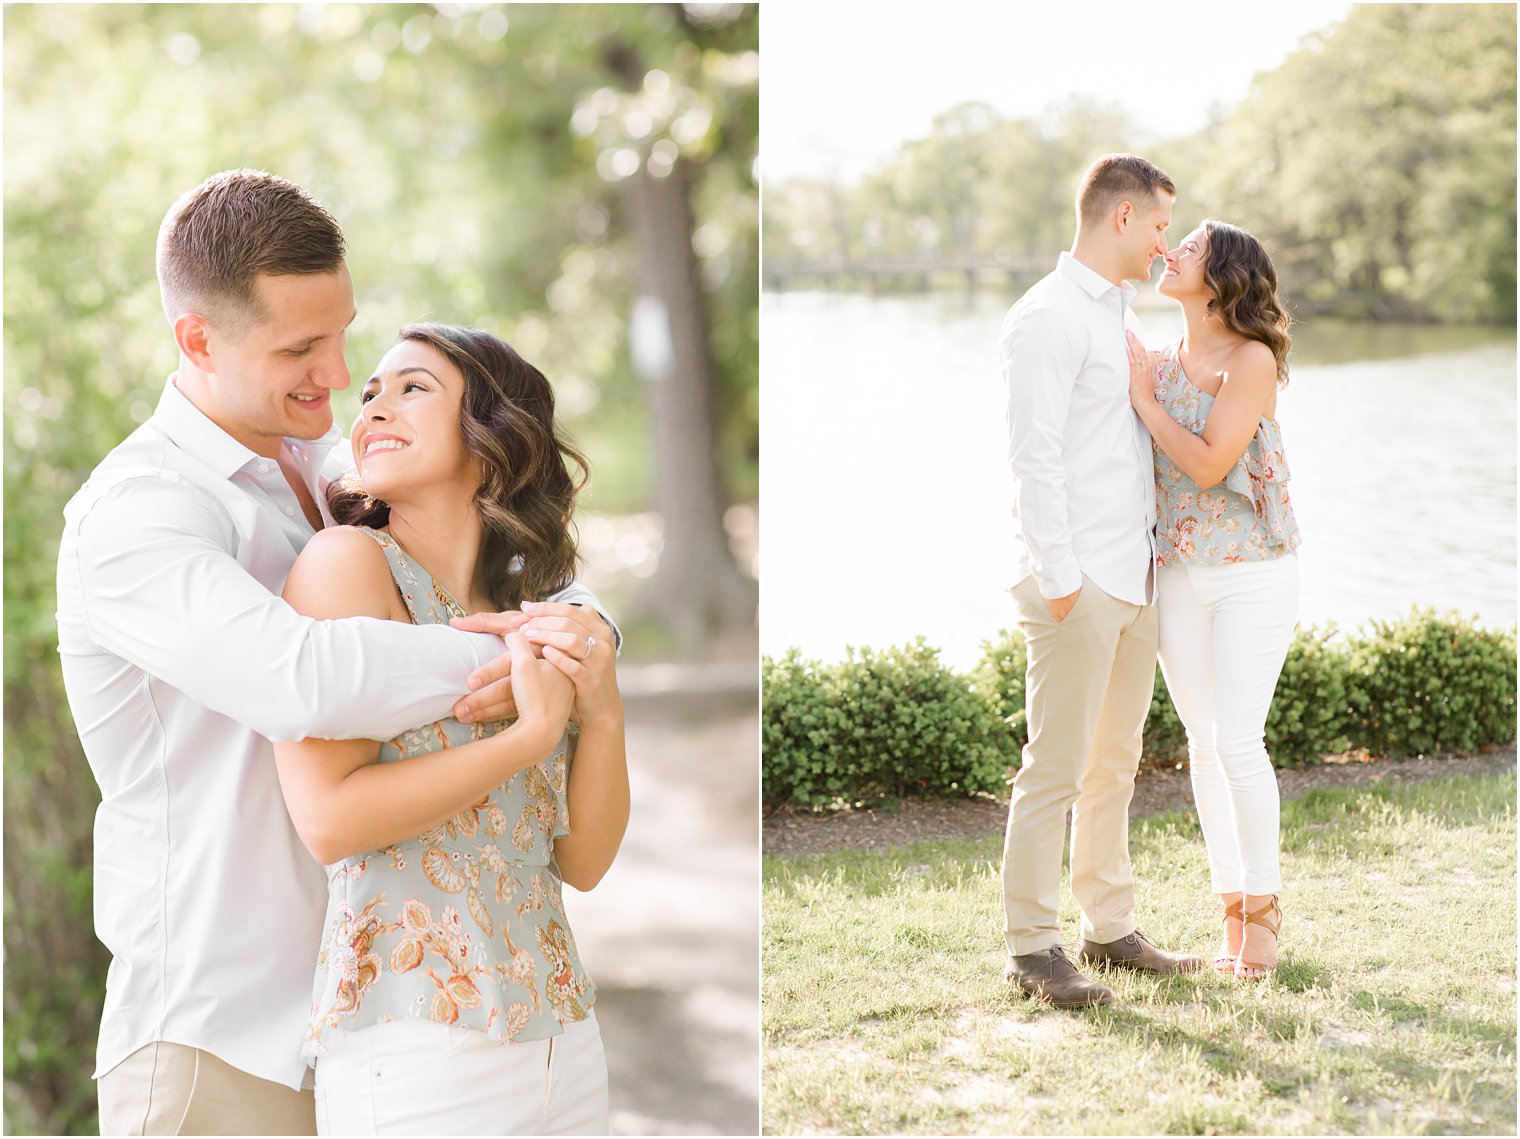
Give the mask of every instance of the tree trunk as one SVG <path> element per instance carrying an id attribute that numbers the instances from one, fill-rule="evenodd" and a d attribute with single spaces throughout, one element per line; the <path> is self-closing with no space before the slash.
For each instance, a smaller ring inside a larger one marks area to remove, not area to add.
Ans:
<path id="1" fill-rule="evenodd" d="M 627 183 L 632 230 L 640 249 L 638 292 L 630 337 L 635 365 L 646 384 L 653 428 L 658 508 L 663 518 L 663 545 L 656 572 L 646 586 L 644 601 L 671 625 L 685 650 L 694 651 L 715 631 L 753 622 L 758 585 L 740 570 L 730 550 L 722 522 L 726 501 L 717 457 L 714 378 L 710 356 L 705 301 L 692 242 L 693 222 L 689 197 L 694 169 L 682 158 L 668 175 L 655 178 L 644 165 Z"/>

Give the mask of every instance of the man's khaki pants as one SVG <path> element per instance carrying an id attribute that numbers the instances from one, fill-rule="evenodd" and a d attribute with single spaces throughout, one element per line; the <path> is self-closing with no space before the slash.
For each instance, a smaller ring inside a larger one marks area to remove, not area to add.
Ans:
<path id="1" fill-rule="evenodd" d="M 1134 605 L 1109 596 L 1085 577 L 1076 605 L 1061 623 L 1054 620 L 1032 576 L 1012 590 L 1027 648 L 1026 699 L 1029 739 L 1013 789 L 1004 848 L 1003 885 L 1008 953 L 1015 956 L 1040 952 L 1062 942 L 1058 912 L 1067 812 L 1071 809 L 1071 888 L 1082 914 L 1082 937 L 1100 944 L 1118 940 L 1135 930 L 1132 876 L 1128 852 L 1128 811 L 1141 752 L 1141 734 L 1154 689 L 1158 629 L 1155 605 Z"/>
<path id="2" fill-rule="evenodd" d="M 98 1089 L 101 1135 L 317 1135 L 314 1100 L 311 1090 L 300 1091 L 244 1073 L 205 1051 L 179 1044 L 157 1042 L 140 1048 L 98 1079 Z"/>

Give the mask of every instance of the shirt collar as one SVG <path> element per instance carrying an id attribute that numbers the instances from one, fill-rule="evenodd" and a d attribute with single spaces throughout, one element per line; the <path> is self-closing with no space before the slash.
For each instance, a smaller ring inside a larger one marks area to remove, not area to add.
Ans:
<path id="1" fill-rule="evenodd" d="M 1101 299 L 1113 292 L 1117 291 L 1126 303 L 1136 295 L 1137 290 L 1133 285 L 1127 282 L 1121 285 L 1116 285 L 1087 265 L 1076 258 L 1068 251 L 1062 251 L 1059 257 L 1058 269 L 1063 275 L 1081 288 L 1095 300 Z"/>
<path id="2" fill-rule="evenodd" d="M 176 385 L 176 376 L 170 375 L 153 416 L 154 426 L 174 444 L 206 465 L 219 477 L 227 478 L 260 457 L 226 432 L 201 411 Z M 310 450 L 311 467 L 316 468 L 342 436 L 335 423 L 324 435 L 315 440 L 285 439 L 293 448 Z"/>

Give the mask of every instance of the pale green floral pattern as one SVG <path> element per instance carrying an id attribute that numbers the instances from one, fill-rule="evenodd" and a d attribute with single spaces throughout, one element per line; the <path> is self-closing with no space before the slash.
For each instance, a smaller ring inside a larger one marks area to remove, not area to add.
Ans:
<path id="1" fill-rule="evenodd" d="M 409 1017 L 467 1025 L 506 1041 L 544 1038 L 589 1015 L 597 991 L 580 964 L 563 910 L 560 878 L 551 857 L 554 838 L 570 833 L 565 788 L 574 741 L 568 733 L 544 761 L 527 769 L 447 821 L 410 840 L 329 866 L 329 900 L 304 1054 L 314 1062 L 333 1033 Z M 365 529 L 383 549 L 414 623 L 444 623 L 465 611 L 384 532 Z M 411 729 L 381 746 L 380 762 L 396 762 L 491 735 L 505 724 L 464 725 L 453 718 Z"/>
<path id="2" fill-rule="evenodd" d="M 1153 445 L 1157 503 L 1157 565 L 1164 566 L 1184 564 L 1205 565 L 1269 560 L 1292 552 L 1302 541 L 1288 494 L 1289 469 L 1285 458 L 1280 427 L 1274 419 L 1263 418 L 1247 448 L 1220 484 L 1203 490 L 1158 447 Z M 1182 370 L 1175 343 L 1162 351 L 1157 364 L 1155 391 L 1158 400 L 1174 421 L 1200 436 L 1215 398 L 1193 386 Z"/>

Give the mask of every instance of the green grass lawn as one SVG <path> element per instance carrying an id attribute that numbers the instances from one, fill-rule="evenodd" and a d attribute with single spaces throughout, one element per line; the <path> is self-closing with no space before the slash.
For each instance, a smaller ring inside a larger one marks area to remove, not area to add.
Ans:
<path id="1" fill-rule="evenodd" d="M 1515 1134 L 1516 781 L 1512 774 L 1442 779 L 1409 786 L 1323 790 L 1282 805 L 1285 926 L 1276 978 L 1250 986 L 1212 973 L 1158 979 L 1108 972 L 1114 1005 L 1077 1012 L 1054 1011 L 1004 985 L 999 840 L 928 842 L 897 852 L 768 857 L 764 867 L 764 1130 L 768 1133 L 1158 1134 Z M 1190 811 L 1135 820 L 1131 837 L 1140 925 L 1160 946 L 1212 956 L 1218 940 L 1218 899 L 1210 896 L 1202 838 Z M 1069 946 L 1078 941 L 1076 908 L 1067 894 L 1062 913 Z"/>

